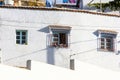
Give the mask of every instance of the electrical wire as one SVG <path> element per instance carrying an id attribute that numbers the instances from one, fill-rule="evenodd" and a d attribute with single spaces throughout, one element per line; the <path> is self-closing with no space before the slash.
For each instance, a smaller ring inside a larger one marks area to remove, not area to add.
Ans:
<path id="1" fill-rule="evenodd" d="M 52 25 L 52 21 L 51 23 L 45 22 L 33 22 L 35 21 L 30 22 L 26 21 L 22 21 L 10 20 L 5 20 L 1 19 L 1 21 L 11 22 L 22 23 L 27 23 L 27 24 L 29 23 L 32 24 L 30 23 L 35 24 L 41 25 L 42 24 Z M 82 27 L 91 27 L 89 28 L 94 27 L 99 28 L 97 27 L 101 28 L 102 25 L 96 26 L 98 25 L 77 25 L 73 24 L 75 25 L 71 24 L 72 25 L 68 24 L 61 24 L 64 25 L 75 26 L 79 26 L 79 28 Z M 104 26 L 103 24 L 103 27 L 110 28 L 120 28 L 119 26 L 113 26 L 115 27 L 111 26 Z M 13 26 L 19 26 L 17 25 L 12 25 L 0 24 L 0 25 Z M 34 27 L 30 27 L 32 28 L 36 28 L 35 25 Z M 22 27 L 26 27 L 28 26 L 24 26 Z M 79 29 L 75 29 L 73 30 L 77 30 Z"/>
<path id="2" fill-rule="evenodd" d="M 18 21 L 16 21 L 12 20 L 14 21 L 10 20 L 4 20 L 2 21 L 13 22 L 22 23 L 26 23 L 39 24 L 47 24 L 47 25 L 52 23 L 48 23 L 46 22 L 47 23 L 39 22 L 24 22 L 20 21 L 22 22 Z M 0 24 L 0 25 L 14 27 L 19 27 L 32 28 L 38 28 L 36 27 L 32 27 L 22 26 L 24 25 L 20 26 L 7 24 Z M 91 49 L 86 51 L 80 52 L 70 55 L 71 56 L 77 55 L 80 54 L 89 52 L 94 51 L 98 48 L 94 48 L 96 49 Z M 96 26 L 92 25 L 94 26 L 88 25 L 69 25 L 72 26 L 79 26 L 79 28 L 82 27 L 102 27 L 100 26 Z M 84 42 L 88 42 L 98 40 L 96 39 L 90 39 L 92 40 L 79 41 L 70 43 L 72 44 Z M 7 61 L 17 58 L 29 55 L 30 54 L 26 54 L 24 55 L 23 55 L 12 58 L 5 60 L 6 61 Z M 97 29 L 93 29 L 89 28 L 90 29 L 71 29 L 74 30 L 83 30 L 88 31 L 95 30 Z M 103 26 L 105 27 L 114 28 L 112 27 L 114 26 Z M 31 52 L 33 53 L 29 53 L 32 54 L 37 52 Z M 120 28 L 118 27 L 114 27 L 115 28 Z M 64 25 L 66 25 L 65 23 Z M 120 37 L 120 36 L 119 35 L 119 37 Z"/>
<path id="3" fill-rule="evenodd" d="M 33 52 L 24 54 L 19 56 L 13 57 L 2 61 L 6 61 L 4 62 L 8 61 L 22 57 L 23 57 L 37 53 L 42 51 L 46 50 L 46 48 L 44 49 L 38 50 Z"/>
<path id="4" fill-rule="evenodd" d="M 80 52 L 76 53 L 70 55 L 70 57 L 77 55 L 84 53 L 86 53 L 91 52 L 97 50 L 97 48 L 93 48 L 95 49 L 92 49 Z"/>

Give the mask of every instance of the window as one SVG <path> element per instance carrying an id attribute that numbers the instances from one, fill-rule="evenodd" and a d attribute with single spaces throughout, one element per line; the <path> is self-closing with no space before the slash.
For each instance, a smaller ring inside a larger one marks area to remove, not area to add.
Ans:
<path id="1" fill-rule="evenodd" d="M 106 34 L 106 36 L 102 36 L 100 39 L 101 43 L 100 49 L 106 50 L 109 51 L 114 51 L 114 38 L 112 36 L 108 36 L 111 34 Z M 104 35 L 103 33 L 102 35 Z"/>
<path id="2" fill-rule="evenodd" d="M 49 26 L 49 27 L 51 35 L 49 42 L 50 42 L 50 46 L 54 47 L 58 47 L 62 48 L 70 46 L 69 45 L 68 42 L 69 44 L 69 38 L 70 40 L 69 36 L 71 28 L 72 27 L 66 26 L 52 25 Z"/>
<path id="3" fill-rule="evenodd" d="M 111 52 L 115 51 L 115 45 L 116 33 L 112 31 L 113 32 L 106 30 L 101 30 L 99 34 L 99 50 L 106 51 L 113 51 Z"/>
<path id="4" fill-rule="evenodd" d="M 59 47 L 67 47 L 68 46 L 67 41 L 67 33 L 61 32 L 53 32 L 52 42 L 52 46 Z"/>
<path id="5" fill-rule="evenodd" d="M 16 44 L 20 44 L 25 45 L 27 44 L 27 31 L 25 30 L 16 30 Z"/>

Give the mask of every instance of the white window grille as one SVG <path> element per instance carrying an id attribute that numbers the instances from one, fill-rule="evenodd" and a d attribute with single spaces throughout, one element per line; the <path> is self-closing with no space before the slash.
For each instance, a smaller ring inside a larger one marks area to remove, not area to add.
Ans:
<path id="1" fill-rule="evenodd" d="M 114 52 L 116 49 L 116 38 L 117 32 L 113 31 L 105 30 L 98 30 L 99 32 L 99 40 L 98 38 L 99 42 L 98 40 L 99 44 L 99 50 L 106 51 L 110 51 Z"/>
<path id="2" fill-rule="evenodd" d="M 50 46 L 55 47 L 60 47 L 64 48 L 67 47 L 65 48 L 69 47 L 69 42 L 70 44 L 69 40 L 70 42 L 69 38 L 70 39 L 69 35 L 70 33 L 71 27 L 67 26 L 61 26 L 51 25 L 49 26 L 51 33 L 50 35 L 49 33 L 49 40 Z"/>
<path id="3" fill-rule="evenodd" d="M 52 46 L 57 47 L 68 47 L 68 37 L 67 33 L 57 32 L 54 33 L 53 31 L 52 40 Z"/>
<path id="4" fill-rule="evenodd" d="M 101 41 L 100 45 L 100 49 L 111 51 L 114 51 L 114 43 L 115 45 L 114 40 L 113 38 L 109 38 L 103 37 L 105 38 L 100 38 L 100 43 Z"/>

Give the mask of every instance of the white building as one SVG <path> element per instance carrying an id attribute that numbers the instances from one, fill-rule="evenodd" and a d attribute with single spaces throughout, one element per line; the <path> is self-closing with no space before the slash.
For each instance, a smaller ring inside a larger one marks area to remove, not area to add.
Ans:
<path id="1" fill-rule="evenodd" d="M 70 64 L 70 59 L 76 59 L 97 65 L 108 68 L 115 69 L 119 70 L 120 56 L 119 54 L 120 50 L 120 26 L 119 28 L 120 22 L 120 15 L 106 14 L 93 12 L 77 10 L 67 9 L 51 8 L 47 8 L 25 7 L 1 6 L 3 7 L 0 7 L 0 38 L 1 52 L 0 50 L 1 56 L 1 63 L 13 66 L 24 67 L 28 66 L 27 65 L 27 61 L 30 60 L 34 60 L 43 62 L 63 67 L 69 68 Z"/>

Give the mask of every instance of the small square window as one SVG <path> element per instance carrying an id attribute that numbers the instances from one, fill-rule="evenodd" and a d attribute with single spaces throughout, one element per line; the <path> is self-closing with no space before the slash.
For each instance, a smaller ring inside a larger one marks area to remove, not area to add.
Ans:
<path id="1" fill-rule="evenodd" d="M 100 36 L 101 34 L 99 41 L 100 39 L 99 43 L 100 41 L 100 45 L 99 49 L 105 51 L 114 51 L 114 44 L 115 46 L 114 40 L 116 35 L 114 35 L 107 33 L 101 33 Z"/>
<path id="2" fill-rule="evenodd" d="M 52 42 L 52 46 L 55 47 L 68 47 L 68 35 L 67 34 L 69 33 L 62 31 L 58 32 L 60 31 L 53 31 Z"/>
<path id="3" fill-rule="evenodd" d="M 69 33 L 70 35 L 71 27 L 70 26 L 66 26 L 56 25 L 49 25 L 49 29 L 50 33 L 53 33 L 49 35 L 48 40 L 49 38 L 48 42 L 49 46 L 55 47 L 59 48 L 57 47 L 62 48 L 67 48 L 69 45 L 70 38 Z"/>
<path id="4" fill-rule="evenodd" d="M 23 45 L 27 44 L 27 31 L 25 30 L 16 30 L 16 44 L 22 44 Z"/>

